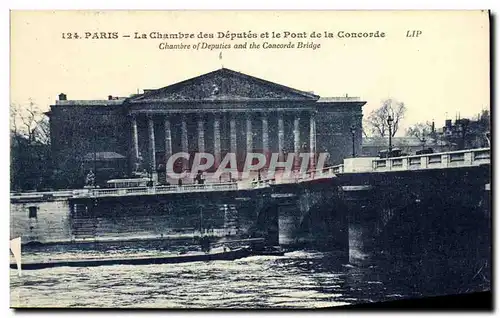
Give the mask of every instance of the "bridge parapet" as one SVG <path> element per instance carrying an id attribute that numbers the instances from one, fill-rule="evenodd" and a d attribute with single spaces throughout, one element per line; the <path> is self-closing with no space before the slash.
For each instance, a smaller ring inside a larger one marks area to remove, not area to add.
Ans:
<path id="1" fill-rule="evenodd" d="M 268 187 L 272 185 L 283 184 L 288 184 L 311 181 L 318 179 L 328 178 L 332 178 L 336 176 L 336 174 L 342 173 L 344 170 L 344 165 L 340 164 L 342 165 L 330 166 L 319 169 L 311 170 L 303 173 L 293 172 L 288 176 L 279 175 L 274 178 L 270 179 L 265 179 L 251 182 L 251 187 L 255 189 L 255 188 L 259 188 Z"/>
<path id="2" fill-rule="evenodd" d="M 450 152 L 428 154 L 400 157 L 375 159 L 373 162 L 371 171 L 376 172 L 396 171 L 407 170 L 438 169 L 476 166 L 484 164 L 490 164 L 490 148 L 482 148 L 478 149 L 473 149 Z"/>
<path id="3" fill-rule="evenodd" d="M 225 183 L 190 184 L 180 186 L 176 185 L 164 186 L 121 188 L 91 189 L 80 189 L 64 191 L 21 193 L 11 193 L 11 200 L 24 201 L 36 200 L 40 201 L 65 200 L 70 198 L 93 197 L 106 197 L 162 194 L 219 191 L 230 191 L 263 188 L 278 184 L 290 184 L 304 182 L 308 182 L 319 179 L 334 178 L 339 174 L 353 173 L 380 172 L 414 170 L 437 169 L 468 167 L 490 164 L 490 148 L 479 148 L 466 150 L 388 158 L 375 158 L 371 157 L 349 158 L 345 159 L 343 164 L 308 171 L 302 174 L 293 173 L 289 176 L 278 175 L 274 178 L 255 181 L 245 181 Z"/>
<path id="4" fill-rule="evenodd" d="M 178 186 L 161 186 L 149 187 L 127 188 L 105 189 L 92 189 L 86 193 L 81 193 L 85 196 L 99 197 L 108 196 L 144 195 L 151 195 L 171 193 L 203 192 L 210 191 L 223 191 L 238 190 L 238 183 L 212 183 L 210 184 L 197 184 Z"/>
<path id="5" fill-rule="evenodd" d="M 253 187 L 256 188 L 277 184 L 290 183 L 309 182 L 314 180 L 328 178 L 335 178 L 338 174 L 351 173 L 363 173 L 370 172 L 375 173 L 379 172 L 413 170 L 436 169 L 466 167 L 477 166 L 485 164 L 490 164 L 490 148 L 480 148 L 478 149 L 473 149 L 449 152 L 438 153 L 386 158 L 366 157 L 350 158 L 344 159 L 344 163 L 339 165 L 325 167 L 320 169 L 310 170 L 302 174 L 286 179 L 276 179 L 264 180 L 253 183 Z"/>
<path id="6" fill-rule="evenodd" d="M 297 178 L 298 182 L 305 182 L 323 178 L 332 178 L 339 174 L 350 173 L 356 173 L 398 171 L 411 170 L 436 169 L 478 166 L 485 164 L 490 164 L 490 148 L 480 148 L 457 151 L 407 156 L 387 158 L 369 157 L 348 158 L 344 160 L 344 164 L 333 166 L 325 167 L 321 169 L 311 170 Z"/>
<path id="7" fill-rule="evenodd" d="M 79 189 L 66 191 L 44 192 L 22 193 L 15 193 L 11 194 L 11 199 L 18 200 L 35 200 L 62 199 L 89 197 L 115 197 L 124 196 L 147 195 L 152 195 L 172 193 L 187 193 L 196 192 L 219 191 L 225 191 L 238 190 L 238 183 L 213 183 L 211 184 L 198 184 L 178 186 L 166 186 L 144 187 L 120 188 L 90 189 Z"/>
<path id="8" fill-rule="evenodd" d="M 336 176 L 336 175 L 344 172 L 344 165 L 343 164 L 339 165 L 325 167 L 321 169 L 317 169 L 308 171 L 303 175 L 299 178 L 299 182 L 305 182 L 317 179 L 326 178 L 331 178 Z"/>

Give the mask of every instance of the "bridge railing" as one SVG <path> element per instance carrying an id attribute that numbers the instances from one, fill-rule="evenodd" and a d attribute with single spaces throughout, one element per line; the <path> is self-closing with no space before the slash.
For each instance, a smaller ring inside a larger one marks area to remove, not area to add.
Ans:
<path id="1" fill-rule="evenodd" d="M 294 171 L 290 176 L 285 178 L 281 176 L 276 178 L 259 180 L 260 181 L 252 181 L 252 188 L 258 188 L 267 187 L 274 184 L 295 183 L 317 179 L 324 178 L 329 178 L 333 177 L 337 174 L 344 172 L 344 165 L 342 164 L 340 165 L 330 166 L 319 169 L 310 170 L 301 174 Z"/>
<path id="2" fill-rule="evenodd" d="M 17 193 L 11 193 L 11 199 L 32 200 L 48 200 L 58 198 L 70 198 L 93 197 L 126 196 L 155 194 L 176 193 L 201 192 L 214 191 L 223 191 L 238 190 L 238 183 L 211 183 L 209 184 L 192 184 L 179 186 L 177 185 L 165 186 L 143 187 L 121 188 L 86 189 L 78 189 L 65 191 L 45 192 Z"/>
<path id="3" fill-rule="evenodd" d="M 457 167 L 476 166 L 484 164 L 490 164 L 490 148 L 481 148 L 477 149 L 473 149 L 449 152 L 407 156 L 403 157 L 385 158 L 376 158 L 371 161 L 372 167 L 368 161 L 367 169 L 361 172 L 377 172 L 426 169 L 437 169 Z M 178 185 L 147 187 L 124 188 L 82 189 L 60 191 L 19 193 L 11 193 L 11 199 L 26 200 L 51 200 L 75 197 L 95 197 L 141 195 L 171 193 L 179 193 L 213 191 L 226 191 L 242 189 L 236 182 L 230 183 L 218 183 Z M 303 174 L 296 174 L 289 178 L 276 178 L 260 180 L 251 182 L 250 187 L 255 188 L 268 187 L 275 184 L 286 183 L 294 183 L 324 178 L 334 178 L 336 174 L 354 172 L 342 164 L 309 171 Z"/>
<path id="4" fill-rule="evenodd" d="M 373 171 L 388 171 L 409 170 L 432 169 L 437 169 L 457 167 L 475 166 L 490 163 L 490 148 L 481 148 L 477 149 L 473 149 L 449 152 L 407 156 L 401 157 L 374 159 L 372 167 Z"/>
<path id="5" fill-rule="evenodd" d="M 65 190 L 63 191 L 57 191 L 37 192 L 32 192 L 20 193 L 16 193 L 16 195 L 23 197 L 27 197 L 35 195 L 45 195 L 58 197 L 59 196 L 66 196 L 71 195 L 73 194 L 73 190 Z"/>
<path id="6" fill-rule="evenodd" d="M 321 169 L 310 170 L 304 173 L 305 174 L 298 179 L 303 181 L 316 179 L 323 178 L 333 177 L 337 174 L 345 172 L 344 171 L 344 166 L 345 165 L 342 164 L 338 165 L 325 167 Z"/>
<path id="7" fill-rule="evenodd" d="M 94 197 L 117 196 L 142 195 L 153 194 L 178 193 L 208 191 L 218 191 L 237 190 L 238 188 L 236 183 L 215 183 L 213 184 L 201 184 L 177 186 L 178 185 L 168 186 L 142 187 L 120 188 L 90 189 L 80 189 L 76 190 L 45 193 L 46 192 L 38 193 L 32 193 L 12 194 L 11 197 L 23 199 L 42 199 L 48 195 L 53 195 L 59 197 L 63 196 L 68 197 Z"/>
<path id="8" fill-rule="evenodd" d="M 276 179 L 272 178 L 274 179 L 267 179 L 252 181 L 251 186 L 253 188 L 261 188 L 268 187 L 272 185 L 276 184 Z"/>
<path id="9" fill-rule="evenodd" d="M 213 183 L 209 184 L 193 184 L 178 186 L 178 185 L 147 187 L 124 188 L 108 189 L 93 189 L 87 194 L 93 197 L 112 196 L 122 196 L 131 195 L 152 194 L 177 193 L 213 191 L 220 191 L 237 190 L 238 188 L 237 183 Z M 81 194 L 85 197 L 85 192 Z"/>

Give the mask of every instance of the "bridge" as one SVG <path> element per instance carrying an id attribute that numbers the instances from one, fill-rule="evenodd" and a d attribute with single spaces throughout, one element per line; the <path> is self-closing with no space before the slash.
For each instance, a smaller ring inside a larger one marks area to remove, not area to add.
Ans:
<path id="1" fill-rule="evenodd" d="M 28 240 L 45 242 L 116 241 L 138 238 L 150 240 L 187 237 L 182 227 L 193 229 L 209 228 L 221 238 L 231 235 L 248 235 L 265 238 L 269 245 L 313 244 L 342 252 L 361 251 L 358 255 L 381 248 L 389 249 L 391 245 L 422 231 L 432 231 L 434 224 L 441 224 L 445 219 L 447 223 L 441 227 L 468 227 L 489 218 L 488 200 L 490 177 L 490 148 L 477 149 L 390 158 L 359 157 L 345 159 L 343 164 L 314 170 L 300 175 L 292 173 L 288 178 L 277 174 L 275 178 L 253 181 L 126 188 L 83 189 L 49 192 L 11 193 L 11 217 L 14 229 L 11 235 L 21 235 Z M 188 218 L 188 226 L 181 225 L 177 220 Z M 414 228 L 406 228 L 401 234 L 401 227 L 416 224 Z M 470 240 L 478 238 L 460 233 Z M 198 220 L 201 214 L 204 220 L 203 226 Z M 449 242 L 463 240 L 457 236 Z M 394 237 L 392 233 L 399 233 L 400 237 Z M 483 223 L 478 228 L 486 228 Z M 178 223 L 177 229 L 171 229 Z"/>
<path id="2" fill-rule="evenodd" d="M 389 158 L 368 157 L 350 158 L 344 159 L 344 164 L 336 165 L 308 171 L 300 174 L 293 172 L 287 177 L 279 175 L 275 178 L 256 181 L 241 181 L 237 182 L 177 185 L 145 187 L 119 188 L 91 189 L 83 189 L 47 192 L 11 193 L 11 200 L 30 200 L 61 199 L 85 197 L 104 197 L 150 195 L 215 191 L 232 191 L 264 188 L 279 184 L 290 184 L 314 181 L 319 179 L 334 178 L 341 174 L 390 172 L 469 167 L 490 164 L 490 148 L 475 149 L 447 152 Z"/>

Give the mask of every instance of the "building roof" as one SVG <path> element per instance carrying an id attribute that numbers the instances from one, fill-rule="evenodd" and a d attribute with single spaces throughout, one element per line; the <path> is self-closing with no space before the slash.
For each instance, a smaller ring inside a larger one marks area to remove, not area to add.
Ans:
<path id="1" fill-rule="evenodd" d="M 91 152 L 93 153 L 87 153 L 84 157 L 84 161 L 94 161 L 94 160 L 98 161 L 117 160 L 122 159 L 126 159 L 126 157 L 122 155 L 115 152 L 95 152 L 97 153 Z"/>
<path id="2" fill-rule="evenodd" d="M 352 97 L 345 95 L 347 96 L 333 97 L 320 97 L 317 102 L 320 103 L 343 102 L 348 102 L 357 101 L 361 101 L 361 98 L 359 97 Z"/>
<path id="3" fill-rule="evenodd" d="M 144 94 L 128 98 L 127 102 L 133 103 L 152 102 L 205 101 L 230 100 L 306 100 L 317 101 L 320 97 L 310 92 L 299 90 L 242 73 L 225 68 L 222 68 L 217 70 L 192 78 L 155 90 L 146 90 Z"/>
<path id="4" fill-rule="evenodd" d="M 234 101 L 238 102 L 255 101 L 296 101 L 309 103 L 315 102 L 337 106 L 347 104 L 364 104 L 360 97 L 343 96 L 339 97 L 320 97 L 312 91 L 303 91 L 246 74 L 226 68 L 222 68 L 157 89 L 144 89 L 143 93 L 132 94 L 128 97 L 116 97 L 110 96 L 106 99 L 98 100 L 68 100 L 66 95 L 62 93 L 54 105 L 67 106 L 109 106 L 127 104 L 148 104 L 161 103 L 174 104 L 186 102 L 190 103 L 207 102 L 211 103 Z"/>
<path id="5" fill-rule="evenodd" d="M 108 100 L 110 99 L 102 100 L 56 100 L 56 104 L 54 105 L 69 106 L 75 105 L 80 106 L 102 106 L 115 105 L 119 105 L 123 104 L 126 99 L 127 98 L 120 98 L 118 99 L 114 99 Z"/>
<path id="6" fill-rule="evenodd" d="M 404 147 L 421 146 L 422 144 L 419 138 L 415 137 L 393 137 L 391 142 L 393 146 L 398 147 Z M 383 146 L 387 147 L 388 143 L 388 137 L 365 137 L 362 141 L 362 147 L 379 147 Z"/>
<path id="7" fill-rule="evenodd" d="M 416 137 L 393 137 L 391 142 L 394 147 L 422 147 L 422 141 Z M 363 137 L 363 141 L 362 146 L 365 147 L 387 147 L 389 143 L 389 137 Z M 435 140 L 430 137 L 426 137 L 426 145 L 437 145 L 442 146 L 446 144 L 444 141 L 439 139 Z"/>

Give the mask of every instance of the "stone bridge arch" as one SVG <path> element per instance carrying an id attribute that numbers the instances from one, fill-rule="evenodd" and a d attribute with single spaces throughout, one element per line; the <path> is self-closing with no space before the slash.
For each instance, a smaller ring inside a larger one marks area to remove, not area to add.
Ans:
<path id="1" fill-rule="evenodd" d="M 347 210 L 341 198 L 337 183 L 334 179 L 326 179 L 319 182 L 307 182 L 290 185 L 281 185 L 275 186 L 269 198 L 263 201 L 258 218 L 260 228 L 269 227 L 268 237 L 273 236 L 273 240 L 283 246 L 312 248 L 324 250 L 348 252 L 348 235 Z"/>

